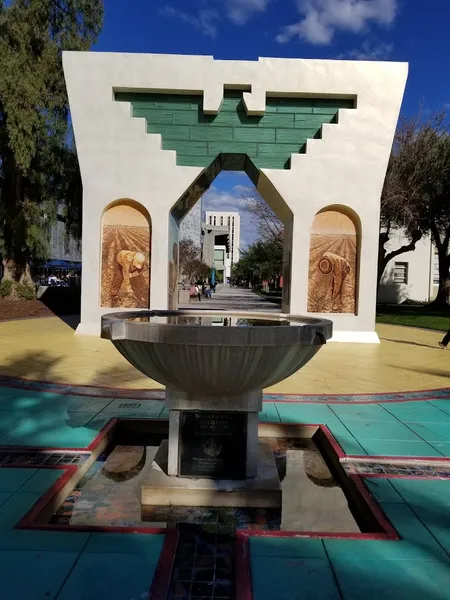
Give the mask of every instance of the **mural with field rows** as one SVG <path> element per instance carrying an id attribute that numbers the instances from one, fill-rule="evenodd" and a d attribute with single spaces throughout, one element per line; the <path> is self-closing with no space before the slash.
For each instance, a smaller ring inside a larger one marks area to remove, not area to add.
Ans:
<path id="1" fill-rule="evenodd" d="M 357 254 L 357 230 L 354 222 L 350 217 L 337 210 L 325 210 L 315 216 L 311 233 L 309 267 L 308 312 L 323 313 L 346 313 L 355 314 L 356 310 Z"/>

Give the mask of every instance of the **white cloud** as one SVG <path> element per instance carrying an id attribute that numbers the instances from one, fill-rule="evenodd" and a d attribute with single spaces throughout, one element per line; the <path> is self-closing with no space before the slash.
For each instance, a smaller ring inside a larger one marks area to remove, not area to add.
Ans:
<path id="1" fill-rule="evenodd" d="M 327 45 L 331 43 L 335 34 L 339 32 L 362 33 L 372 24 L 387 26 L 394 22 L 397 12 L 397 0 L 297 0 L 298 12 L 302 18 L 298 22 L 284 27 L 276 38 L 279 43 L 286 43 L 297 37 L 307 42 L 318 45 Z"/>
<path id="2" fill-rule="evenodd" d="M 220 16 L 216 10 L 207 8 L 201 9 L 195 14 L 186 13 L 175 8 L 169 5 L 165 5 L 161 12 L 162 15 L 166 17 L 175 19 L 192 26 L 204 35 L 208 37 L 215 38 L 217 34 L 217 27 Z"/>
<path id="3" fill-rule="evenodd" d="M 265 12 L 271 0 L 225 0 L 225 7 L 226 13 L 229 19 L 236 24 L 243 25 L 255 14 Z"/>
<path id="4" fill-rule="evenodd" d="M 220 20 L 226 17 L 233 23 L 237 25 L 245 25 L 254 14 L 266 12 L 265 11 L 272 0 L 203 0 L 200 4 L 201 8 L 192 12 L 185 12 L 178 9 L 170 4 L 166 4 L 160 12 L 162 16 L 180 21 L 194 28 L 207 37 L 216 38 L 218 31 L 218 27 Z"/>
<path id="5" fill-rule="evenodd" d="M 386 60 L 391 56 L 393 49 L 393 44 L 384 42 L 377 44 L 372 44 L 366 39 L 362 44 L 360 48 L 356 48 L 344 53 L 338 54 L 337 59 L 362 60 Z"/>

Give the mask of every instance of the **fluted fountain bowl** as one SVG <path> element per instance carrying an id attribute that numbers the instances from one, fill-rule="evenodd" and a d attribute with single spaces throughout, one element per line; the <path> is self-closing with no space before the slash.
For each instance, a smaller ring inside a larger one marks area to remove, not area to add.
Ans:
<path id="1" fill-rule="evenodd" d="M 111 340 L 122 355 L 142 373 L 163 385 L 178 389 L 186 393 L 207 396 L 240 395 L 276 384 L 296 372 L 313 357 L 332 335 L 332 322 L 328 320 L 292 315 L 243 312 L 183 310 L 173 311 L 146 311 L 111 313 L 102 317 L 102 337 Z"/>

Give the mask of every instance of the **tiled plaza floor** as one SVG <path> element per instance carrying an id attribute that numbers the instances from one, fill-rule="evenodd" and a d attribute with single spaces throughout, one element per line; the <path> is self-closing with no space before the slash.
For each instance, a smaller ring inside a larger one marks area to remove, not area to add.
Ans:
<path id="1" fill-rule="evenodd" d="M 450 355 L 436 348 L 440 334 L 381 325 L 378 330 L 382 343 L 378 346 L 328 344 L 303 371 L 267 393 L 260 421 L 326 424 L 347 456 L 342 463 L 347 471 L 365 477 L 367 487 L 400 536 L 401 540 L 292 537 L 249 537 L 252 595 L 245 600 L 291 600 L 295 599 L 386 600 L 443 600 L 449 598 L 450 580 L 450 391 L 448 381 Z M 18 379 L 0 387 L 0 598 L 6 600 L 139 600 L 147 598 L 160 561 L 165 535 L 18 530 L 13 527 L 64 471 L 44 468 L 53 465 L 82 464 L 89 452 L 70 453 L 70 449 L 85 449 L 112 417 L 168 419 L 161 392 L 143 392 L 157 386 L 140 375 L 123 360 L 108 341 L 74 336 L 72 329 L 57 319 L 41 319 L 0 324 L 0 375 L 62 384 L 26 390 Z M 34 454 L 37 447 L 60 448 L 60 453 Z M 73 387 L 82 385 L 99 386 L 94 392 Z M 22 447 L 19 461 L 12 451 L 17 445 Z"/>
<path id="2" fill-rule="evenodd" d="M 400 535 L 401 540 L 377 540 L 290 538 L 250 538 L 250 565 L 254 600 L 289 600 L 293 598 L 358 600 L 399 598 L 437 600 L 448 598 L 450 582 L 450 462 L 427 472 L 424 464 L 417 480 L 418 467 L 402 467 L 393 472 L 396 456 L 450 457 L 450 399 L 366 404 L 266 402 L 259 419 L 266 421 L 326 424 L 348 455 L 368 455 L 365 463 L 354 463 L 353 472 L 395 474 L 393 479 L 366 479 L 370 491 Z M 12 528 L 62 472 L 44 469 L 48 455 L 41 466 L 32 453 L 33 446 L 72 448 L 87 447 L 111 417 L 165 418 L 167 413 L 161 400 L 128 401 L 123 399 L 84 397 L 0 387 L 0 511 L 0 578 L 4 600 L 18 599 L 93 600 L 104 598 L 116 600 L 143 599 L 147 597 L 159 560 L 165 535 L 58 532 L 17 530 Z M 30 467 L 16 469 L 7 448 L 17 445 L 28 447 Z M 369 455 L 391 455 L 392 465 L 380 471 L 377 460 Z M 74 459 L 60 453 L 54 460 L 60 464 Z M 75 460 L 84 460 L 80 452 Z"/>
<path id="3" fill-rule="evenodd" d="M 442 388 L 449 386 L 449 367 L 450 355 L 438 348 L 437 344 L 443 335 L 436 332 L 384 325 L 378 325 L 377 330 L 381 341 L 380 345 L 342 344 L 330 343 L 308 364 L 297 374 L 271 388 L 269 392 L 316 394 L 344 394 L 393 392 Z M 95 337 L 73 335 L 73 329 L 56 317 L 0 323 L 0 374 L 37 380 L 86 385 L 133 389 L 160 388 L 158 384 L 146 378 L 134 369 L 114 348 L 111 342 Z"/>

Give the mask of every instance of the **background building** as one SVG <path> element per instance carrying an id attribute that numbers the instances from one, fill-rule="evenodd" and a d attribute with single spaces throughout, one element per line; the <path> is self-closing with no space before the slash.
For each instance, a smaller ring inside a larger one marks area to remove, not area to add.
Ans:
<path id="1" fill-rule="evenodd" d="M 407 300 L 426 302 L 432 301 L 437 294 L 439 278 L 438 258 L 435 247 L 430 237 L 428 236 L 419 240 L 414 251 L 404 253 L 397 256 L 389 262 L 381 279 L 378 295 L 378 303 L 401 303 Z M 408 240 L 400 229 L 389 241 L 384 247 L 388 250 L 394 250 L 408 243 Z"/>
<path id="2" fill-rule="evenodd" d="M 52 224 L 50 231 L 50 255 L 47 259 L 52 260 L 81 261 L 81 241 L 70 235 L 67 231 L 65 220 L 60 209 L 58 213 L 56 222 Z"/>
<path id="3" fill-rule="evenodd" d="M 215 226 L 226 227 L 229 233 L 229 251 L 231 264 L 236 264 L 239 260 L 240 234 L 240 216 L 239 212 L 230 212 L 206 211 L 205 220 L 206 224 Z"/>
<path id="4" fill-rule="evenodd" d="M 240 228 L 240 216 L 238 212 L 228 212 L 206 211 L 205 222 L 203 225 L 203 235 L 202 256 L 205 263 L 214 268 L 217 274 L 217 280 L 225 282 L 229 281 L 233 264 L 236 264 L 239 260 Z"/>
<path id="5" fill-rule="evenodd" d="M 200 199 L 180 222 L 180 228 L 179 237 L 180 241 L 190 239 L 194 242 L 196 246 L 201 247 L 202 223 L 202 200 Z"/>

